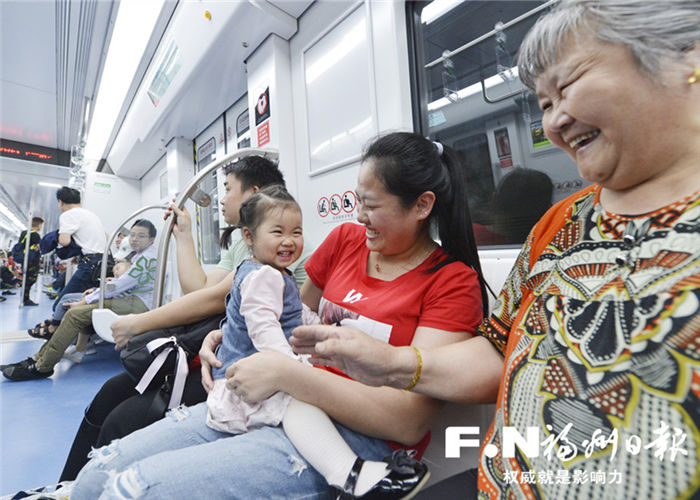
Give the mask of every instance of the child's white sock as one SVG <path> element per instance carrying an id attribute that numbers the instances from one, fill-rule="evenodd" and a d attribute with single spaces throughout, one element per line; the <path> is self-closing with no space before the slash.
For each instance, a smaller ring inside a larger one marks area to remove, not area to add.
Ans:
<path id="1" fill-rule="evenodd" d="M 284 415 L 283 426 L 286 433 L 291 442 L 309 463 L 323 476 L 330 485 L 343 488 L 357 457 L 341 436 L 326 413 L 314 406 L 292 399 Z M 389 473 L 385 462 L 365 461 L 359 474 L 355 489 L 354 495 L 361 496 L 367 492 L 384 477 Z"/>

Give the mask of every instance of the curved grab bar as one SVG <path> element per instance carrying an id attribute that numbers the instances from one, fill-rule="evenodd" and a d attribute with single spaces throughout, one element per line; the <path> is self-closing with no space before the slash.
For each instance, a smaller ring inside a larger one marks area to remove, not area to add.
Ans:
<path id="1" fill-rule="evenodd" d="M 119 232 L 126 223 L 133 218 L 143 212 L 152 209 L 167 209 L 167 205 L 149 205 L 139 209 L 126 218 L 123 222 L 119 224 L 108 240 L 103 253 L 103 257 L 101 262 L 100 279 L 100 284 L 99 309 L 104 308 L 104 291 L 106 284 L 106 277 L 108 261 L 108 257 L 110 250 L 112 244 Z"/>
<path id="2" fill-rule="evenodd" d="M 198 188 L 198 183 L 211 172 L 224 165 L 245 156 L 257 155 L 266 157 L 272 160 L 276 160 L 279 156 L 278 150 L 270 148 L 245 148 L 233 152 L 209 164 L 194 176 L 173 203 L 178 209 L 182 209 L 185 203 Z M 170 238 L 174 226 L 175 216 L 168 218 L 166 227 L 163 232 L 163 237 L 159 242 L 157 266 L 155 288 L 153 304 L 154 309 L 162 305 L 164 281 L 165 275 L 165 263 L 168 251 Z"/>

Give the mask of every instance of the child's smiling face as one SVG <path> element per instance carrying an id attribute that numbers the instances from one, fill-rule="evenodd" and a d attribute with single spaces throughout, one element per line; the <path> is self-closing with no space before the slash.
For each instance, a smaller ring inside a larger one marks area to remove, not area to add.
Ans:
<path id="1" fill-rule="evenodd" d="M 251 248 L 255 260 L 263 264 L 269 265 L 281 270 L 287 267 L 297 260 L 301 254 L 303 246 L 302 216 L 297 208 L 287 207 L 282 209 L 272 208 L 268 210 L 263 221 L 257 228 L 254 234 L 246 227 L 243 228 L 243 236 L 246 242 Z"/>

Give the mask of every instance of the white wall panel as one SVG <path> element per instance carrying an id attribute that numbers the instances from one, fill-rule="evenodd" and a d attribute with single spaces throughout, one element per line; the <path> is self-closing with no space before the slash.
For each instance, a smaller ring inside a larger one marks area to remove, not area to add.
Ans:
<path id="1" fill-rule="evenodd" d="M 408 59 L 405 23 L 405 5 L 401 2 L 316 2 L 299 18 L 299 32 L 290 40 L 290 49 L 294 111 L 294 128 L 297 142 L 296 157 L 299 190 L 298 197 L 304 214 L 305 236 L 309 244 L 318 245 L 334 226 L 356 218 L 356 207 L 348 212 L 342 202 L 343 194 L 355 189 L 359 163 L 355 161 L 344 166 L 312 176 L 309 172 L 311 144 L 309 130 L 319 123 L 309 124 L 309 116 L 314 120 L 327 120 L 331 124 L 335 118 L 351 115 L 347 108 L 356 105 L 352 98 L 331 99 L 326 105 L 327 113 L 321 117 L 307 110 L 304 52 L 326 32 L 328 26 L 336 26 L 356 6 L 364 12 L 371 28 L 371 35 L 367 40 L 367 52 L 371 55 L 370 78 L 374 86 L 371 90 L 376 96 L 376 107 L 372 118 L 379 132 L 412 129 Z M 352 72 L 342 73 L 343 64 L 352 60 L 343 58 L 337 62 L 338 69 L 349 81 L 344 82 L 344 88 L 351 88 L 348 92 L 352 95 L 353 83 L 358 87 L 366 84 L 367 76 L 359 75 L 356 81 Z M 341 200 L 340 207 L 325 214 L 318 209 L 326 199 L 329 205 L 335 195 Z M 356 144 L 343 154 L 361 154 L 364 144 Z"/>
<path id="2" fill-rule="evenodd" d="M 114 175 L 89 171 L 86 176 L 85 192 L 83 199 L 83 206 L 97 214 L 100 218 L 107 233 L 113 232 L 126 217 L 141 207 L 141 187 L 139 181 L 121 178 Z M 147 213 L 143 215 L 155 222 L 154 214 Z"/>
<path id="3" fill-rule="evenodd" d="M 166 157 L 165 155 L 160 158 L 141 180 L 141 206 L 156 204 L 162 203 L 168 201 L 168 197 L 161 197 L 160 188 L 161 175 L 167 172 Z"/>
<path id="4" fill-rule="evenodd" d="M 304 93 L 308 136 L 309 172 L 315 174 L 355 162 L 359 159 L 359 154 L 365 142 L 377 133 L 376 114 L 376 97 L 373 68 L 371 25 L 369 5 L 359 4 L 346 13 L 302 50 L 302 68 L 304 72 Z"/>

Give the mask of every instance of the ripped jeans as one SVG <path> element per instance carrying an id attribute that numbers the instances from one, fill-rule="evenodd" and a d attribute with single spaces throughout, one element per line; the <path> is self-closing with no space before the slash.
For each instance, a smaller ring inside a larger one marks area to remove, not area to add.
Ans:
<path id="1" fill-rule="evenodd" d="M 324 478 L 305 461 L 290 442 L 281 427 L 264 427 L 241 435 L 232 435 L 209 428 L 206 424 L 207 403 L 202 403 L 192 407 L 182 407 L 172 410 L 162 420 L 91 452 L 91 459 L 78 475 L 71 496 L 71 500 L 118 499 L 226 498 L 231 499 L 324 499 L 334 497 Z M 386 441 L 369 437 L 350 430 L 336 423 L 337 428 L 350 447 L 363 459 L 380 460 L 392 451 Z"/>

